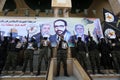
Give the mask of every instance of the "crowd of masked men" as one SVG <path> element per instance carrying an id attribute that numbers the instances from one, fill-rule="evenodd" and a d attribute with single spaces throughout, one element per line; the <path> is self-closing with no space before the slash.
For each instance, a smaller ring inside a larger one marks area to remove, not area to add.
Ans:
<path id="1" fill-rule="evenodd" d="M 27 37 L 26 40 L 26 42 L 21 42 L 21 40 L 17 38 L 12 38 L 4 37 L 4 39 L 5 40 L 1 41 L 0 48 L 0 74 L 4 74 L 5 75 L 10 74 L 14 74 L 17 70 L 17 66 L 23 67 L 22 68 L 20 75 L 24 75 L 25 74 L 28 63 L 29 63 L 30 73 L 32 75 L 37 74 L 35 75 L 40 75 L 42 59 L 44 56 L 45 62 L 45 68 L 47 69 L 49 65 L 48 65 L 50 61 L 50 58 L 52 58 L 52 55 L 50 56 L 47 55 L 48 53 L 48 48 L 51 49 L 51 53 L 52 53 L 52 49 L 50 45 L 50 42 L 47 42 L 47 45 L 43 44 L 43 46 L 38 47 L 38 46 L 35 39 L 33 37 L 27 41 Z M 81 65 L 85 71 L 89 72 L 89 70 L 91 71 L 90 74 L 112 74 L 110 73 L 114 74 L 114 73 L 118 74 L 120 70 L 120 37 L 116 37 L 116 39 L 108 39 L 102 38 L 96 43 L 90 35 L 87 42 L 82 41 L 80 37 L 78 37 L 78 40 L 75 40 L 75 47 L 73 48 L 71 48 L 72 57 L 78 60 L 78 61 Z M 37 73 L 34 73 L 34 68 L 33 63 L 34 63 L 33 59 L 34 51 L 40 49 L 41 49 L 39 53 L 40 53 L 39 58 L 38 64 L 35 64 L 38 66 Z M 48 40 L 45 38 L 43 38 L 43 40 Z M 9 73 L 9 71 L 12 71 L 12 73 Z M 46 55 L 44 55 L 45 53 Z M 89 64 L 90 62 L 90 66 Z M 45 47 L 46 46 L 48 47 Z"/>

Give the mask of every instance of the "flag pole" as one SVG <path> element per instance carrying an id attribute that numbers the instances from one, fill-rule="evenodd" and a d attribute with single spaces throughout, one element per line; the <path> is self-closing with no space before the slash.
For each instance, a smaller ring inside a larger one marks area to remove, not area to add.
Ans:
<path id="1" fill-rule="evenodd" d="M 0 30 L 0 43 L 2 41 L 1 38 L 2 36 L 1 35 L 2 31 L 1 33 L 1 27 Z"/>
<path id="2" fill-rule="evenodd" d="M 119 29 L 112 25 L 108 23 L 105 24 L 107 24 L 113 28 L 119 31 L 120 31 Z"/>

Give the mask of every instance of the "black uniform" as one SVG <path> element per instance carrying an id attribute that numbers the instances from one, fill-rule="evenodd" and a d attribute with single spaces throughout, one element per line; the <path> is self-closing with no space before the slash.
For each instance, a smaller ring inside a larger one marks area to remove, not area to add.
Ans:
<path id="1" fill-rule="evenodd" d="M 31 40 L 28 44 L 26 50 L 24 52 L 24 62 L 22 72 L 24 72 L 20 75 L 23 75 L 25 73 L 27 66 L 27 65 L 29 61 L 30 72 L 33 73 L 33 60 L 34 50 L 38 49 L 37 48 L 37 45 L 35 41 L 36 40 Z"/>
<path id="2" fill-rule="evenodd" d="M 78 40 L 76 46 L 78 52 L 76 58 L 77 56 L 77 58 L 79 62 L 83 67 L 86 71 L 87 69 L 87 59 L 86 55 L 87 49 L 86 44 L 82 41 L 80 37 L 78 37 Z"/>
<path id="3" fill-rule="evenodd" d="M 1 75 L 1 71 L 2 71 L 6 61 L 7 56 L 7 52 L 8 40 L 6 36 L 4 39 L 5 40 L 1 42 L 0 49 L 0 73 Z"/>
<path id="4" fill-rule="evenodd" d="M 110 44 L 106 42 L 104 38 L 102 38 L 100 42 L 98 44 L 99 50 L 101 53 L 101 64 L 104 68 L 105 69 L 111 69 L 112 67 L 112 63 L 110 55 L 111 49 L 111 45 Z"/>
<path id="5" fill-rule="evenodd" d="M 95 74 L 95 69 L 97 68 L 98 73 L 102 73 L 100 71 L 100 58 L 98 49 L 98 45 L 96 43 L 92 38 L 93 37 L 90 37 L 88 43 L 87 43 L 89 55 L 91 65 L 92 69 L 92 73 Z"/>
<path id="6" fill-rule="evenodd" d="M 16 64 L 17 60 L 17 56 L 18 54 L 16 50 L 17 40 L 13 40 L 15 39 L 11 40 L 8 44 L 7 49 L 8 54 L 7 59 L 5 65 L 4 69 L 5 67 L 5 71 L 8 71 L 10 67 L 11 66 L 12 66 L 13 74 L 16 69 L 16 66 L 17 62 Z"/>
<path id="7" fill-rule="evenodd" d="M 57 72 L 56 76 L 59 76 L 60 72 L 60 68 L 61 62 L 63 63 L 64 73 L 65 76 L 68 76 L 67 69 L 67 50 L 68 46 L 67 42 L 62 39 L 61 39 L 58 46 L 57 53 Z"/>
<path id="8" fill-rule="evenodd" d="M 40 48 L 39 57 L 38 61 L 39 59 L 38 64 L 38 70 L 37 75 L 40 75 L 41 68 L 41 64 L 43 59 L 45 60 L 45 67 L 47 70 L 48 66 L 49 59 L 50 55 L 49 57 L 48 54 L 50 52 L 48 52 L 50 48 L 50 43 L 47 39 L 47 37 L 43 37 L 45 38 L 41 41 Z"/>
<path id="9" fill-rule="evenodd" d="M 116 73 L 119 73 L 120 72 L 119 68 L 120 70 L 120 40 L 116 39 L 112 44 L 112 52 L 111 52 L 114 63 L 113 61 L 114 65 L 114 67 L 116 71 Z"/>

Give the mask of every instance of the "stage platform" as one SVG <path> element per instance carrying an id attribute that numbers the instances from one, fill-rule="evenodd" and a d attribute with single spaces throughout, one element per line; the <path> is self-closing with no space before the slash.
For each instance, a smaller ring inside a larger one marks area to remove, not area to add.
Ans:
<path id="1" fill-rule="evenodd" d="M 29 71 L 28 71 L 23 75 L 22 76 L 20 75 L 21 71 L 16 71 L 14 75 L 10 74 L 12 73 L 10 70 L 9 74 L 5 75 L 4 76 L 4 70 L 2 75 L 0 75 L 0 80 L 120 80 L 120 74 L 113 73 L 111 74 L 94 74 L 94 75 L 90 73 L 88 73 L 85 71 L 84 70 L 81 66 L 76 59 L 70 58 L 67 60 L 67 66 L 68 64 L 67 70 L 68 68 L 69 77 L 65 77 L 63 74 L 63 67 L 61 67 L 60 74 L 61 75 L 57 77 L 55 76 L 56 72 L 56 63 L 57 65 L 56 60 L 56 58 L 52 58 L 50 64 L 50 66 L 49 71 L 42 71 L 41 75 L 37 76 L 36 75 L 37 72 L 34 72 L 34 75 L 31 76 Z M 63 66 L 62 63 L 61 66 Z M 102 72 L 104 72 L 103 70 Z"/>
<path id="2" fill-rule="evenodd" d="M 17 74 L 13 75 L 15 76 L 9 75 L 2 75 L 0 76 L 0 80 L 46 80 L 46 75 L 41 75 L 37 76 L 35 75 L 31 76 L 28 74 L 23 75 L 25 76 L 21 76 Z M 93 80 L 120 80 L 120 74 L 98 74 L 92 75 L 91 73 L 90 77 L 91 76 Z M 64 76 L 60 76 L 58 77 L 54 77 L 54 79 L 52 80 L 78 80 L 80 79 L 76 79 L 75 76 L 66 77 Z"/>

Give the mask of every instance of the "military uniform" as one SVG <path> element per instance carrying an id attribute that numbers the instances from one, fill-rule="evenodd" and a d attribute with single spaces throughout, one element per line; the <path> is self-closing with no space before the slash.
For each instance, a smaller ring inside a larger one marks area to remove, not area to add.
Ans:
<path id="1" fill-rule="evenodd" d="M 112 43 L 112 51 L 111 52 L 113 60 L 114 67 L 116 71 L 116 73 L 119 73 L 120 72 L 119 68 L 120 70 L 120 41 L 118 40 L 116 40 L 116 41 Z"/>
<path id="2" fill-rule="evenodd" d="M 0 49 L 0 75 L 5 65 L 6 60 L 7 56 L 7 48 L 6 48 L 8 45 L 8 41 L 6 37 L 5 36 L 4 41 L 1 42 Z"/>
<path id="3" fill-rule="evenodd" d="M 67 67 L 67 52 L 68 46 L 67 42 L 62 39 L 61 39 L 58 46 L 57 53 L 57 72 L 56 76 L 59 76 L 60 72 L 60 68 L 61 62 L 63 63 L 64 73 L 65 76 L 68 76 Z"/>
<path id="4" fill-rule="evenodd" d="M 40 75 L 41 68 L 41 64 L 43 59 L 45 60 L 45 67 L 47 70 L 48 66 L 49 59 L 48 52 L 49 54 L 50 42 L 46 39 L 48 38 L 44 38 L 41 42 L 40 47 L 40 49 L 38 61 L 38 67 L 37 74 L 35 75 Z"/>
<path id="5" fill-rule="evenodd" d="M 86 44 L 82 41 L 80 37 L 78 37 L 78 42 L 77 40 L 76 47 L 78 52 L 76 57 L 81 65 L 82 65 L 85 70 L 87 70 L 87 56 L 86 58 L 87 49 Z"/>
<path id="6" fill-rule="evenodd" d="M 8 43 L 8 47 L 7 48 L 8 54 L 6 62 L 5 67 L 4 66 L 6 73 L 9 69 L 11 65 L 12 67 L 13 73 L 14 73 L 16 69 L 16 63 L 17 65 L 16 61 L 17 63 L 17 57 L 18 53 L 16 48 L 17 42 L 17 41 L 13 39 L 13 40 Z"/>
<path id="7" fill-rule="evenodd" d="M 88 48 L 89 56 L 92 70 L 92 73 L 95 74 L 95 69 L 97 68 L 98 73 L 102 73 L 100 71 L 100 58 L 98 49 L 98 45 L 96 43 L 92 38 L 91 36 L 87 44 Z"/>
<path id="8" fill-rule="evenodd" d="M 112 63 L 110 55 L 111 50 L 111 46 L 109 42 L 108 44 L 103 37 L 100 42 L 98 44 L 98 48 L 101 53 L 101 59 L 100 57 L 101 61 L 100 59 L 101 63 L 100 61 L 101 64 L 104 68 L 107 74 L 109 71 L 111 74 L 112 70 L 111 72 L 112 67 Z"/>
<path id="9" fill-rule="evenodd" d="M 24 52 L 24 62 L 22 71 L 21 75 L 23 75 L 25 73 L 27 66 L 29 60 L 29 64 L 31 75 L 33 75 L 33 60 L 34 50 L 38 49 L 37 48 L 37 43 L 36 45 L 35 41 L 30 41 L 32 42 L 29 42 L 25 51 Z"/>

